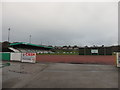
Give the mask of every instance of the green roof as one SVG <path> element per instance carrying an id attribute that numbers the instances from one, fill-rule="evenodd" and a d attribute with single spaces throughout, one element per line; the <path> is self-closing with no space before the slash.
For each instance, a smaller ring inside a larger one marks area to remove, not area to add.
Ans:
<path id="1" fill-rule="evenodd" d="M 18 45 L 22 44 L 27 45 L 39 47 L 50 48 L 52 49 L 54 47 L 51 47 L 40 45 L 33 44 L 24 42 L 21 42 L 17 43 L 11 43 L 10 46 Z"/>

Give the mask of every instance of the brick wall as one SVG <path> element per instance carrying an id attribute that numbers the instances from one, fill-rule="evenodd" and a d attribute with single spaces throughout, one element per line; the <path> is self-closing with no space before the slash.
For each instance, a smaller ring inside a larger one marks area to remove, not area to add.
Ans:
<path id="1" fill-rule="evenodd" d="M 70 63 L 82 63 L 89 64 L 93 63 L 98 64 L 102 64 L 115 65 L 116 61 L 116 57 L 111 55 L 104 55 L 106 56 L 102 55 L 97 56 L 85 55 L 86 56 L 82 55 L 37 55 L 37 62 L 55 62 Z"/>

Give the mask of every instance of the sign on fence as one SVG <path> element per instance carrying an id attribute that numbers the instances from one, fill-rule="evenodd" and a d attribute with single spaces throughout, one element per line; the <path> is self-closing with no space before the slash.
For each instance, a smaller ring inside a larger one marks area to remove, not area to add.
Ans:
<path id="1" fill-rule="evenodd" d="M 120 53 L 116 53 L 117 57 L 116 61 L 117 59 L 116 63 L 117 61 L 117 67 L 120 67 Z"/>
<path id="2" fill-rule="evenodd" d="M 36 61 L 36 53 L 22 53 L 22 62 L 26 62 L 35 63 Z"/>
<path id="3" fill-rule="evenodd" d="M 12 61 L 21 61 L 21 53 L 11 53 L 11 58 L 10 56 L 11 60 Z"/>
<path id="4" fill-rule="evenodd" d="M 91 49 L 91 53 L 98 53 L 98 49 Z"/>

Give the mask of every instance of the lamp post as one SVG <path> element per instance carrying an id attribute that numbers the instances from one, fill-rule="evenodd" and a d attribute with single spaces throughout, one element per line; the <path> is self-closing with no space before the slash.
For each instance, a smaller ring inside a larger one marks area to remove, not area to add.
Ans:
<path id="1" fill-rule="evenodd" d="M 32 36 L 30 34 L 29 39 L 29 43 L 31 43 L 31 38 Z"/>
<path id="2" fill-rule="evenodd" d="M 41 44 L 42 46 L 42 42 L 41 40 Z"/>
<path id="3" fill-rule="evenodd" d="M 10 40 L 10 28 L 8 28 L 8 43 Z"/>

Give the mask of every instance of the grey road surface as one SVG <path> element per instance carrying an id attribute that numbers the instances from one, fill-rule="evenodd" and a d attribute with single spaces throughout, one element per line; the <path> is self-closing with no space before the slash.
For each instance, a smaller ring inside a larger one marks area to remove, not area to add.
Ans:
<path id="1" fill-rule="evenodd" d="M 2 74 L 3 78 L 3 88 L 118 88 L 118 69 L 114 66 L 110 65 L 106 65 L 88 64 L 76 64 L 58 63 L 39 63 L 33 64 L 27 63 L 13 62 L 9 62 L 12 64 L 9 66 L 5 66 L 7 67 L 2 68 L 3 72 Z M 5 63 L 7 62 L 2 62 Z"/>

